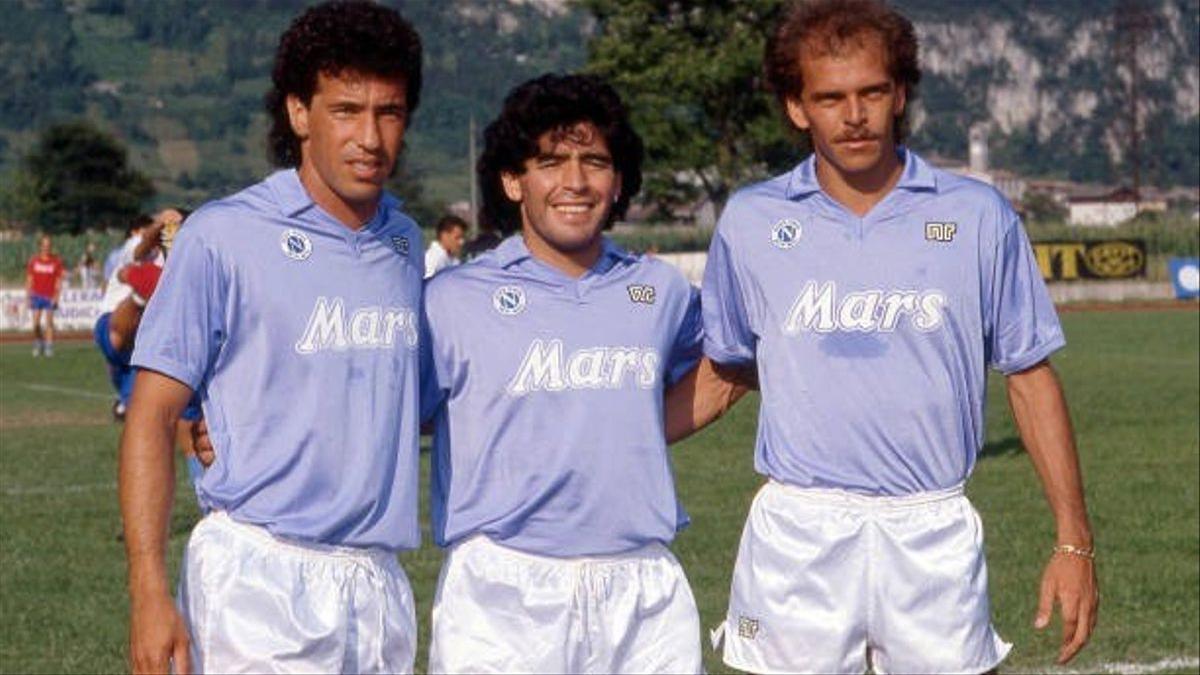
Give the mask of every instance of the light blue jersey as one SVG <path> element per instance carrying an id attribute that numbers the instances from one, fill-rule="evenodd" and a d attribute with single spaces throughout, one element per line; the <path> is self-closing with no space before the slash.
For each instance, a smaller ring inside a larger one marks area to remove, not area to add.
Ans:
<path id="1" fill-rule="evenodd" d="M 718 363 L 745 364 L 756 361 L 763 396 L 756 445 L 756 469 L 769 477 L 795 486 L 838 488 L 868 494 L 900 495 L 952 487 L 968 478 L 983 439 L 986 374 L 988 365 L 1008 374 L 1033 366 L 1064 345 L 1061 328 L 1019 219 L 1005 199 L 988 185 L 932 168 L 913 153 L 901 150 L 905 165 L 899 184 L 864 218 L 857 217 L 821 191 L 811 157 L 789 173 L 739 191 L 728 203 L 713 238 L 703 285 L 706 354 Z"/>
<path id="2" fill-rule="evenodd" d="M 336 221 L 311 200 L 294 171 L 282 171 L 234 196 L 203 206 L 183 226 L 141 325 L 132 363 L 170 376 L 199 392 L 217 458 L 197 486 L 203 506 L 227 512 L 236 521 L 263 526 L 277 536 L 321 544 L 398 549 L 417 547 L 419 321 L 423 250 L 417 225 L 398 210 L 398 201 L 385 194 L 376 216 L 357 233 Z"/>
<path id="3" fill-rule="evenodd" d="M 533 258 L 519 235 L 470 263 L 441 273 L 427 284 L 426 305 L 434 378 L 429 380 L 445 403 L 437 418 L 433 457 L 432 530 L 438 545 L 447 546 L 477 533 L 525 552 L 554 556 L 606 555 L 630 550 L 651 542 L 669 542 L 688 521 L 676 498 L 663 421 L 664 389 L 694 366 L 702 350 L 702 335 L 698 293 L 670 266 L 654 259 L 634 256 L 607 240 L 595 268 L 576 280 Z"/>

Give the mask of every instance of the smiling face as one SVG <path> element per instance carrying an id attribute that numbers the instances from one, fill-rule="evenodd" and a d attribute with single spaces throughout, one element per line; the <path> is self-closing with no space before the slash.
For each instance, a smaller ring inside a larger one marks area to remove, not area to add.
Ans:
<path id="1" fill-rule="evenodd" d="M 315 202 L 340 221 L 353 228 L 358 228 L 374 215 L 384 184 L 392 172 L 401 148 L 407 122 L 406 89 L 404 81 L 349 71 L 344 71 L 335 76 L 320 72 L 312 99 L 306 106 L 298 97 L 288 96 L 287 107 L 293 131 L 301 140 L 302 161 L 299 170 L 301 181 Z"/>
<path id="2" fill-rule="evenodd" d="M 894 139 L 895 118 L 903 112 L 906 99 L 905 89 L 894 81 L 889 71 L 884 45 L 879 37 L 864 36 L 856 45 L 848 45 L 845 51 L 837 54 L 805 55 L 800 59 L 804 88 L 798 97 L 789 98 L 786 103 L 788 115 L 796 127 L 810 132 L 814 148 L 823 162 L 846 182 L 853 183 L 856 176 L 867 176 L 890 170 L 895 161 L 896 145 Z"/>
<path id="3" fill-rule="evenodd" d="M 538 139 L 538 153 L 524 162 L 523 173 L 502 173 L 503 188 L 508 198 L 519 204 L 522 220 L 522 231 L 528 247 L 536 256 L 540 250 L 579 259 L 586 267 L 586 259 L 598 255 L 602 240 L 601 233 L 607 222 L 613 204 L 619 195 L 621 181 L 604 137 L 592 123 L 582 122 L 565 129 L 545 132 Z"/>

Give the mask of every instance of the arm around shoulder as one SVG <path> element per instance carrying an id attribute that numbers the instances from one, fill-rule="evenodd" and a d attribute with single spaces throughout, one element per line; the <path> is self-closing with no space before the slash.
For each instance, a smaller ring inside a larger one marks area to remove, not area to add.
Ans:
<path id="1" fill-rule="evenodd" d="M 698 364 L 667 391 L 664 409 L 666 439 L 669 444 L 682 440 L 716 420 L 726 412 L 751 389 L 758 388 L 752 367 L 739 368 L 718 364 L 707 357 L 702 357 Z"/>

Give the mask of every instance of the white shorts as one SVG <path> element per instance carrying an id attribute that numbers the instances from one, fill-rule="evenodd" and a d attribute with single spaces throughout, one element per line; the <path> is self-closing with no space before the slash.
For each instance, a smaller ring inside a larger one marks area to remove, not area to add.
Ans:
<path id="1" fill-rule="evenodd" d="M 433 608 L 429 673 L 701 673 L 702 669 L 700 624 L 694 598 L 681 566 L 665 545 L 653 544 L 625 554 L 590 558 L 556 558 L 524 553 L 497 544 L 479 535 L 451 549 L 442 568 Z"/>
<path id="2" fill-rule="evenodd" d="M 900 497 L 869 497 L 836 490 L 802 489 L 771 481 L 760 490 L 751 507 L 740 545 L 727 617 L 723 627 L 725 637 L 724 662 L 732 667 L 758 673 L 807 672 L 832 673 L 864 673 L 870 665 L 875 673 L 985 672 L 999 665 L 1011 647 L 998 636 L 991 623 L 981 521 L 960 488 Z"/>
<path id="3" fill-rule="evenodd" d="M 260 527 L 238 523 L 221 511 L 206 516 L 194 529 L 186 548 L 177 598 L 191 637 L 194 672 L 243 673 L 412 672 L 416 640 L 414 607 L 410 585 L 394 554 L 389 552 L 294 543 L 277 539 Z"/>

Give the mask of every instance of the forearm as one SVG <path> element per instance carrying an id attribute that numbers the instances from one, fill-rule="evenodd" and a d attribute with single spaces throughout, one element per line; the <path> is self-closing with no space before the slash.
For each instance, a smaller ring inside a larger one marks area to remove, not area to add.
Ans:
<path id="1" fill-rule="evenodd" d="M 702 358 L 697 366 L 668 390 L 665 402 L 665 427 L 667 442 L 673 443 L 685 438 L 716 420 L 735 404 L 751 387 L 744 377 L 738 377 L 736 371 L 718 366 L 707 358 Z"/>
<path id="2" fill-rule="evenodd" d="M 1030 369 L 1008 377 L 1007 384 L 1008 399 L 1024 445 L 1038 474 L 1055 520 L 1058 543 L 1086 547 L 1092 546 L 1092 534 L 1086 509 L 1080 465 L 1068 409 L 1057 375 L 1047 361 Z"/>
<path id="3" fill-rule="evenodd" d="M 138 262 L 144 260 L 160 242 L 161 234 L 161 227 L 155 227 L 145 234 L 134 248 L 134 262 Z"/>
<path id="4" fill-rule="evenodd" d="M 120 302 L 111 314 L 109 322 L 109 338 L 113 348 L 120 352 L 129 350 L 134 343 L 143 310 L 129 297 Z"/>
<path id="5" fill-rule="evenodd" d="M 176 421 L 180 413 L 173 406 L 155 405 L 143 385 L 144 373 L 140 373 L 127 416 L 120 450 L 119 493 L 129 567 L 129 592 L 133 600 L 170 593 L 165 562 L 166 537 L 175 485 L 172 448 Z"/>

